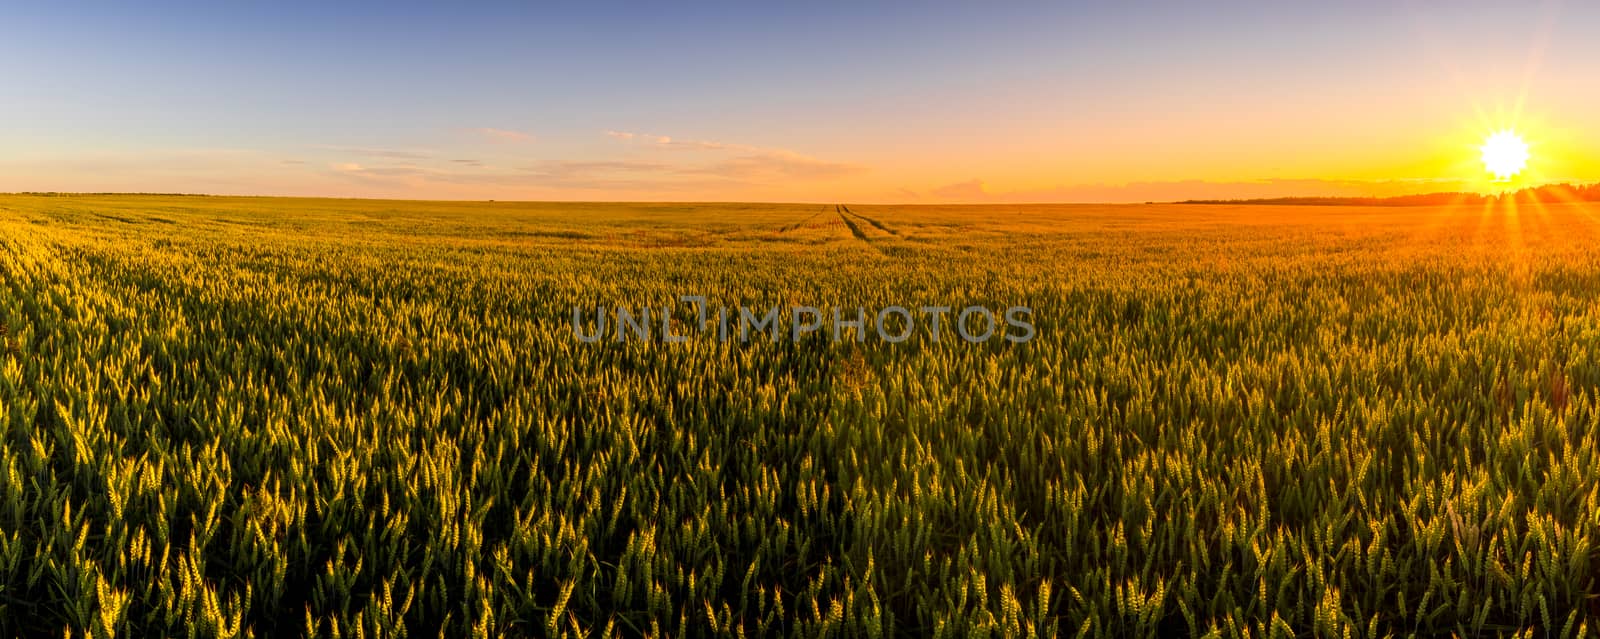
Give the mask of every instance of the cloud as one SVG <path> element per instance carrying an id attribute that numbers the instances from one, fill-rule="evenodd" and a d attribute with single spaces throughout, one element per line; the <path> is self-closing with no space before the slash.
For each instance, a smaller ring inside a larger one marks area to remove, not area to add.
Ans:
<path id="1" fill-rule="evenodd" d="M 355 163 L 337 163 L 330 166 L 333 171 L 344 176 L 370 180 L 392 178 L 404 178 L 429 181 L 437 180 L 453 175 L 449 172 L 412 165 L 375 166 L 367 166 Z"/>
<path id="2" fill-rule="evenodd" d="M 536 163 L 526 169 L 533 175 L 575 177 L 611 173 L 653 173 L 662 174 L 671 172 L 673 167 L 664 163 L 619 160 L 595 161 L 547 160 Z"/>
<path id="3" fill-rule="evenodd" d="M 668 150 L 713 151 L 760 151 L 757 147 L 700 140 L 677 140 L 666 137 L 658 137 L 655 142 L 659 146 Z"/>
<path id="4" fill-rule="evenodd" d="M 546 189 L 633 190 L 648 188 L 659 190 L 674 190 L 682 182 L 707 187 L 704 181 L 671 180 L 676 170 L 672 165 L 650 162 L 622 161 L 582 161 L 548 160 L 511 170 L 488 170 L 480 165 L 467 165 L 471 170 L 458 170 L 452 167 L 436 168 L 413 165 L 369 166 L 353 163 L 338 163 L 329 165 L 333 175 L 371 185 L 386 185 L 397 188 L 422 188 L 446 186 L 504 189 L 542 188 Z"/>
<path id="5" fill-rule="evenodd" d="M 638 149 L 621 157 L 585 159 L 544 159 L 516 165 L 493 166 L 480 159 L 463 158 L 431 161 L 364 155 L 361 162 L 339 161 L 327 165 L 326 176 L 359 184 L 363 188 L 397 192 L 447 192 L 485 194 L 540 193 L 547 197 L 581 193 L 588 197 L 661 197 L 689 193 L 720 193 L 729 196 L 774 187 L 803 191 L 810 184 L 849 176 L 868 170 L 863 166 L 813 157 L 792 150 L 700 140 L 678 140 L 667 136 L 619 131 L 603 131 L 606 136 Z M 684 154 L 663 151 L 700 151 Z"/>
<path id="6" fill-rule="evenodd" d="M 412 166 L 392 166 L 386 167 L 357 168 L 356 171 L 365 175 L 374 176 L 401 177 L 427 177 L 439 175 L 438 171 Z"/>
<path id="7" fill-rule="evenodd" d="M 702 200 L 749 201 L 811 197 L 819 188 L 810 180 L 862 169 L 776 149 L 763 152 L 710 151 L 706 155 L 643 151 L 587 158 L 527 160 L 478 158 L 462 150 L 434 160 L 386 156 L 419 156 L 423 153 L 347 147 L 318 147 L 300 157 L 247 149 L 176 149 L 97 153 L 23 161 L 0 158 L 0 190 L 110 192 L 148 191 L 223 194 L 444 199 L 697 201 Z"/>
<path id="8" fill-rule="evenodd" d="M 982 180 L 975 178 L 967 181 L 938 187 L 931 190 L 932 195 L 942 199 L 961 201 L 987 201 L 991 196 Z"/>
<path id="9" fill-rule="evenodd" d="M 675 191 L 685 188 L 708 186 L 704 180 L 686 180 L 679 176 L 679 169 L 672 165 L 658 162 L 623 160 L 545 160 L 525 168 L 515 177 L 519 184 L 553 188 L 622 191 L 652 190 Z"/>
<path id="10" fill-rule="evenodd" d="M 865 172 L 865 167 L 844 163 L 827 161 L 786 150 L 766 150 L 758 152 L 737 156 L 715 164 L 695 172 L 738 180 L 787 179 L 810 180 L 830 180 Z"/>
<path id="11" fill-rule="evenodd" d="M 786 149 L 704 140 L 680 140 L 668 136 L 608 130 L 605 135 L 630 144 L 638 143 L 649 149 L 681 151 L 695 151 L 731 154 L 718 161 L 707 164 L 680 165 L 673 171 L 681 175 L 705 177 L 740 182 L 776 180 L 826 180 L 839 178 L 864 172 L 866 167 L 847 163 L 824 160 Z"/>
<path id="12" fill-rule="evenodd" d="M 317 145 L 312 148 L 349 155 L 356 155 L 371 158 L 401 159 L 412 160 L 423 160 L 433 158 L 431 152 L 377 148 L 324 145 Z"/>
<path id="13" fill-rule="evenodd" d="M 624 142 L 641 142 L 650 147 L 665 150 L 759 152 L 767 149 L 747 145 L 701 140 L 681 140 L 669 136 L 641 133 L 607 130 L 605 135 Z"/>
<path id="14" fill-rule="evenodd" d="M 535 138 L 530 134 L 513 130 L 482 127 L 469 129 L 468 132 L 496 143 L 517 143 L 532 142 Z"/>
<path id="15" fill-rule="evenodd" d="M 284 158 L 274 153 L 250 149 L 214 148 L 153 148 L 113 151 L 89 151 L 58 155 L 41 154 L 26 158 L 0 158 L 0 191 L 123 192 L 151 192 L 267 195 L 280 194 L 307 180 L 307 170 L 284 163 Z"/>
<path id="16" fill-rule="evenodd" d="M 465 170 L 450 166 L 425 166 L 414 164 L 398 164 L 375 166 L 352 163 L 337 163 L 328 165 L 333 172 L 347 176 L 366 178 L 403 178 L 442 183 L 477 184 L 514 184 L 521 178 L 531 174 L 528 170 L 487 172 L 480 169 L 483 165 L 462 165 Z"/>

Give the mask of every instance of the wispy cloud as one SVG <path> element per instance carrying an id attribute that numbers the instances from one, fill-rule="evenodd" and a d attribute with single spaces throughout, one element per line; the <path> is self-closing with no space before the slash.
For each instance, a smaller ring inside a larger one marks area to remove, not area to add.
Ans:
<path id="1" fill-rule="evenodd" d="M 865 167 L 847 163 L 827 161 L 786 150 L 762 150 L 756 152 L 739 155 L 693 172 L 735 180 L 795 179 L 800 180 L 831 180 L 865 172 Z"/>
<path id="2" fill-rule="evenodd" d="M 267 195 L 301 195 L 315 192 L 305 186 L 327 172 L 323 162 L 312 163 L 294 158 L 285 159 L 275 152 L 232 148 L 158 148 L 153 149 L 96 151 L 69 155 L 22 158 L 0 158 L 0 191 L 133 192 L 156 192 Z"/>
<path id="3" fill-rule="evenodd" d="M 664 135 L 609 130 L 604 132 L 608 137 L 625 142 L 636 143 L 647 147 L 665 150 L 755 152 L 766 150 L 755 146 L 714 141 L 689 139 L 680 139 Z"/>
<path id="4" fill-rule="evenodd" d="M 682 178 L 678 168 L 666 163 L 647 161 L 621 160 L 546 160 L 525 168 L 517 179 L 522 183 L 554 188 L 585 189 L 602 189 L 624 191 L 651 190 L 668 191 L 707 186 L 704 180 Z"/>
<path id="5" fill-rule="evenodd" d="M 424 160 L 433 158 L 432 152 L 423 151 L 379 148 L 327 145 L 316 145 L 312 148 L 348 155 L 359 156 L 370 158 L 400 159 L 407 160 Z"/>
<path id="6" fill-rule="evenodd" d="M 602 174 L 627 173 L 638 174 L 645 173 L 664 174 L 673 171 L 673 166 L 657 162 L 617 160 L 583 161 L 563 160 L 548 160 L 539 162 L 527 168 L 529 174 L 554 177 L 584 177 Z"/>
<path id="7" fill-rule="evenodd" d="M 663 136 L 655 138 L 655 144 L 667 150 L 718 151 L 756 151 L 761 149 L 751 146 L 700 140 L 679 140 Z"/>
<path id="8" fill-rule="evenodd" d="M 421 167 L 405 165 L 397 166 L 371 167 L 364 167 L 360 165 L 340 165 L 338 169 L 345 172 L 368 176 L 391 177 L 427 177 L 444 174 L 436 170 Z"/>
<path id="9" fill-rule="evenodd" d="M 501 143 L 521 143 L 532 142 L 535 138 L 530 134 L 520 131 L 483 127 L 468 129 L 469 133 L 492 142 Z"/>
<path id="10" fill-rule="evenodd" d="M 505 161 L 488 162 L 470 156 L 436 160 L 369 153 L 349 158 L 331 158 L 323 175 L 360 184 L 362 188 L 417 192 L 598 194 L 602 197 L 666 196 L 670 194 L 711 193 L 739 194 L 772 187 L 792 189 L 858 174 L 867 170 L 864 166 L 814 157 L 791 150 L 703 140 L 678 140 L 668 136 L 606 130 L 603 135 L 633 147 L 633 151 L 600 158 L 524 160 L 520 165 Z M 699 153 L 669 153 L 665 151 L 695 151 Z"/>
<path id="11" fill-rule="evenodd" d="M 991 196 L 982 180 L 975 178 L 971 180 L 934 188 L 929 192 L 936 197 L 950 200 L 967 201 L 987 201 Z"/>
<path id="12" fill-rule="evenodd" d="M 725 154 L 723 159 L 703 164 L 678 164 L 674 172 L 684 175 L 694 175 L 741 182 L 781 179 L 798 180 L 822 180 L 835 179 L 864 172 L 866 167 L 848 163 L 824 160 L 787 149 L 715 141 L 673 138 L 669 136 L 619 131 L 606 131 L 605 135 L 623 142 L 657 150 L 696 151 Z"/>
<path id="13" fill-rule="evenodd" d="M 485 168 L 458 169 L 453 167 L 437 168 L 413 165 L 367 166 L 354 163 L 338 163 L 329 165 L 331 175 L 373 186 L 386 186 L 398 189 L 426 189 L 445 186 L 484 189 L 495 191 L 535 189 L 563 191 L 614 192 L 618 193 L 667 192 L 717 187 L 722 182 L 702 177 L 688 177 L 672 165 L 657 162 L 545 160 L 511 170 L 492 170 Z"/>

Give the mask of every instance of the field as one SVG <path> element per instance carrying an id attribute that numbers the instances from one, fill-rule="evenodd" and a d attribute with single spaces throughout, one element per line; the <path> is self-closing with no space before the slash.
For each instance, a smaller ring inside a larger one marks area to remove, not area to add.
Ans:
<path id="1" fill-rule="evenodd" d="M 1594 636 L 1600 616 L 1600 207 L 1585 204 L 1399 208 L 1160 205 L 942 207 L 448 203 L 155 196 L 0 196 L 0 634 L 34 636 L 1046 636 L 1147 637 Z M 920 332 L 904 343 L 803 340 L 578 341 L 572 308 L 674 306 L 686 294 L 726 306 L 1031 306 L 1037 338 L 973 344 Z"/>

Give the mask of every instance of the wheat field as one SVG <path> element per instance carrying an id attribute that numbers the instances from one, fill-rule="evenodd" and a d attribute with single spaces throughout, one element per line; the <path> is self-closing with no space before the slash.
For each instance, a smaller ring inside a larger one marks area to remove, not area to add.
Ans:
<path id="1" fill-rule="evenodd" d="M 221 197 L 0 195 L 0 634 L 16 636 L 369 637 L 499 636 L 1072 637 L 1594 636 L 1600 626 L 1600 208 L 1580 203 L 1387 208 L 1189 205 L 933 206 L 404 202 Z M 922 304 L 1030 306 L 1038 334 L 1028 343 L 935 341 L 922 332 L 903 343 L 791 340 L 581 343 L 573 334 L 573 307 L 661 306 L 692 293 L 722 304 L 864 307 Z"/>

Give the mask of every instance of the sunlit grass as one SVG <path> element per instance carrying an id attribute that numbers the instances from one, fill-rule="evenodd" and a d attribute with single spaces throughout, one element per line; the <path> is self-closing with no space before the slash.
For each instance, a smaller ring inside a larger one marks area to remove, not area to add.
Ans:
<path id="1" fill-rule="evenodd" d="M 1600 514 L 1600 272 L 1594 212 L 1584 204 L 1410 208 L 1183 206 L 892 207 L 428 203 L 210 198 L 1 196 L 0 209 L 0 416 L 0 634 L 32 636 L 642 636 L 1300 636 L 1582 636 L 1595 625 Z M 684 294 L 708 294 L 715 304 L 853 306 L 945 304 L 1031 305 L 1040 334 L 1025 346 L 916 338 L 905 343 L 578 344 L 569 324 L 572 305 L 660 306 Z"/>

